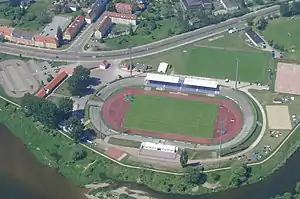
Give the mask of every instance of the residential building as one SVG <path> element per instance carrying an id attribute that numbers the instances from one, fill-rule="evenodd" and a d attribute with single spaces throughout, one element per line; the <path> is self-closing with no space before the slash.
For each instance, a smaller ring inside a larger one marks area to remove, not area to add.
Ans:
<path id="1" fill-rule="evenodd" d="M 249 29 L 249 30 L 245 32 L 245 34 L 247 37 L 253 44 L 254 45 L 257 47 L 263 47 L 267 44 L 266 43 L 262 37 L 256 32 L 252 29 Z"/>
<path id="2" fill-rule="evenodd" d="M 136 26 L 137 22 L 137 18 L 136 15 L 132 14 L 127 14 L 112 12 L 105 12 L 105 16 L 107 16 L 111 18 L 112 22 L 112 23 L 119 24 L 123 24 Z"/>
<path id="3" fill-rule="evenodd" d="M 239 9 L 239 7 L 236 1 L 237 0 L 220 0 L 221 3 L 226 10 L 230 12 L 234 11 L 238 9 Z"/>
<path id="4" fill-rule="evenodd" d="M 15 29 L 12 31 L 12 35 L 10 41 L 20 44 L 34 46 L 34 35 L 29 33 L 23 32 Z"/>
<path id="5" fill-rule="evenodd" d="M 63 39 L 68 40 L 73 40 L 80 31 L 85 24 L 85 18 L 82 16 L 77 16 L 75 19 L 69 26 L 65 31 L 64 34 Z"/>
<path id="6" fill-rule="evenodd" d="M 105 10 L 107 4 L 109 0 L 95 0 L 97 1 L 93 4 L 88 12 L 88 13 L 85 18 L 86 22 L 89 24 L 93 23 Z"/>
<path id="7" fill-rule="evenodd" d="M 69 10 L 72 10 L 74 12 L 78 11 L 79 7 L 79 5 L 75 2 L 71 2 L 66 5 L 71 9 Z"/>
<path id="8" fill-rule="evenodd" d="M 104 16 L 104 17 L 101 21 L 97 30 L 94 35 L 96 39 L 100 39 L 106 37 L 109 32 L 112 26 L 112 21 L 110 17 L 106 16 Z"/>
<path id="9" fill-rule="evenodd" d="M 116 3 L 115 6 L 116 11 L 119 13 L 132 14 L 133 8 L 134 7 L 130 4 L 122 3 Z"/>
<path id="10" fill-rule="evenodd" d="M 191 10 L 203 8 L 206 9 L 212 9 L 213 4 L 212 1 L 213 0 L 180 0 L 182 7 L 186 10 Z"/>
<path id="11" fill-rule="evenodd" d="M 54 37 L 48 36 L 36 35 L 35 37 L 34 35 L 35 46 L 39 47 L 48 48 L 54 49 L 58 47 L 58 40 Z"/>
<path id="12" fill-rule="evenodd" d="M 11 40 L 11 36 L 12 36 L 13 29 L 9 28 L 3 27 L 0 26 L 0 35 L 4 37 L 4 39 L 9 40 Z"/>

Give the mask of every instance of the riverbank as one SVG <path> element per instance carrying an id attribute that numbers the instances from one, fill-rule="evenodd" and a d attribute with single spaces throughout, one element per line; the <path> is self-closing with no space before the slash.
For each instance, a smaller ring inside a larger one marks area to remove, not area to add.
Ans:
<path id="1" fill-rule="evenodd" d="M 150 171 L 126 168 L 116 164 L 111 161 L 99 156 L 66 138 L 56 131 L 47 129 L 31 119 L 33 118 L 26 118 L 23 113 L 12 106 L 0 101 L 0 122 L 6 125 L 17 137 L 21 138 L 31 152 L 34 153 L 38 160 L 50 167 L 54 168 L 67 178 L 77 185 L 82 186 L 95 182 L 105 182 L 108 180 L 107 176 L 113 180 L 120 181 L 137 182 L 148 185 L 152 189 L 164 192 L 187 194 L 201 194 L 211 192 L 212 190 L 201 187 L 197 190 L 193 189 L 195 186 L 187 184 L 184 176 L 180 176 L 157 173 Z M 256 182 L 260 179 L 265 177 L 258 174 L 264 173 L 269 174 L 283 162 L 287 159 L 287 154 L 291 154 L 295 150 L 300 139 L 300 132 L 298 129 L 280 150 L 272 158 L 262 165 L 253 166 L 251 176 L 248 181 L 248 183 Z M 210 182 L 214 174 L 220 175 L 220 187 L 216 188 L 215 191 L 223 190 L 231 186 L 229 180 L 232 173 L 229 169 L 224 171 L 212 172 L 207 173 L 207 178 Z M 72 157 L 76 150 L 86 150 L 88 156 L 82 160 L 74 161 Z M 98 162 L 95 164 L 89 164 L 93 162 Z"/>

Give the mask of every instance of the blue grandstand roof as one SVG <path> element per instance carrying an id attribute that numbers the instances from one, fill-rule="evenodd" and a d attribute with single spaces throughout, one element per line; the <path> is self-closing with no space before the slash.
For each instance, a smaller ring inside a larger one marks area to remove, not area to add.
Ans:
<path id="1" fill-rule="evenodd" d="M 18 38 L 22 38 L 30 40 L 34 37 L 34 35 L 29 33 L 23 32 L 18 30 L 14 30 L 12 33 L 12 36 Z"/>

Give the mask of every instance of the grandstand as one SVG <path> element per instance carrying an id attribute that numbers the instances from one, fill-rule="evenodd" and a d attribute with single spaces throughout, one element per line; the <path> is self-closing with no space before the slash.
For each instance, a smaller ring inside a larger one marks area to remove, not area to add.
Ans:
<path id="1" fill-rule="evenodd" d="M 169 75 L 159 74 L 149 73 L 145 78 L 145 86 L 164 88 L 168 89 L 172 89 L 184 91 L 197 92 L 212 94 L 218 94 L 219 92 L 219 85 L 217 81 L 205 78 L 195 77 L 173 76 Z"/>

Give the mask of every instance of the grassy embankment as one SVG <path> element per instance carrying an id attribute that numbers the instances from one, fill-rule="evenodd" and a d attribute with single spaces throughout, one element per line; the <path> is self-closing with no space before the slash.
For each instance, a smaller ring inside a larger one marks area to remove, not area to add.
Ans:
<path id="1" fill-rule="evenodd" d="M 267 69 L 270 67 L 274 68 L 274 62 L 271 57 L 271 53 L 262 51 L 251 47 L 246 44 L 242 35 L 236 34 L 229 35 L 225 33 L 223 37 L 216 39 L 212 38 L 203 40 L 195 44 L 188 45 L 165 52 L 142 58 L 135 59 L 134 62 L 143 63 L 151 65 L 154 69 L 158 66 L 160 62 L 166 62 L 170 64 L 175 73 L 180 74 L 206 77 L 219 78 L 223 79 L 228 78 L 234 80 L 235 78 L 236 60 L 239 60 L 239 81 L 252 82 L 256 81 L 264 83 L 268 83 L 268 73 Z"/>

